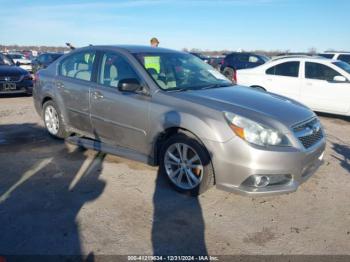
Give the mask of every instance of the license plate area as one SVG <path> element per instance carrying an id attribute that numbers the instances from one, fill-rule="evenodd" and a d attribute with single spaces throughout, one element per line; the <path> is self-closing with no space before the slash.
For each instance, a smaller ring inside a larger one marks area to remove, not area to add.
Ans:
<path id="1" fill-rule="evenodd" d="M 16 84 L 14 83 L 3 83 L 3 90 L 6 91 L 16 90 Z"/>

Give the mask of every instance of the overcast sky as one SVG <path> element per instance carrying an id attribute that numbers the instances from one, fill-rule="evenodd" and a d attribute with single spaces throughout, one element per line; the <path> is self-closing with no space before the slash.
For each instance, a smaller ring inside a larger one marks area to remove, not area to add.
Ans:
<path id="1" fill-rule="evenodd" d="M 77 46 L 92 44 L 148 44 L 151 37 L 156 36 L 160 41 L 162 46 L 176 49 L 189 48 L 196 48 L 214 50 L 228 49 L 233 50 L 239 49 L 252 50 L 258 49 L 275 50 L 307 51 L 310 47 L 315 47 L 319 52 L 328 49 L 349 50 L 350 41 L 349 26 L 350 1 L 346 0 L 211 0 L 141 0 L 98 1 L 96 0 L 84 1 L 64 0 L 56 1 L 33 0 L 29 1 L 11 0 L 0 0 L 0 44 L 39 45 L 48 45 L 63 46 L 65 42 L 70 42 Z"/>

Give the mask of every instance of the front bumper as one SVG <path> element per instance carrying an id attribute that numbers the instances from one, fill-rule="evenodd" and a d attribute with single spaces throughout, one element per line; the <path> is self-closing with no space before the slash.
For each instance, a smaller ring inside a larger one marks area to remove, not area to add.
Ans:
<path id="1" fill-rule="evenodd" d="M 324 138 L 307 150 L 300 148 L 288 147 L 276 149 L 266 149 L 256 148 L 250 145 L 241 139 L 237 137 L 225 143 L 221 143 L 210 141 L 204 141 L 212 156 L 212 160 L 215 173 L 216 187 L 220 189 L 231 192 L 236 192 L 245 195 L 255 196 L 288 193 L 296 191 L 300 184 L 309 179 L 323 163 L 323 158 L 326 142 Z M 257 187 L 244 186 L 243 183 L 247 178 L 254 175 L 263 176 L 279 176 L 286 175 L 291 176 L 291 180 L 287 183 L 279 185 L 271 185 L 264 187 L 257 188 Z"/>

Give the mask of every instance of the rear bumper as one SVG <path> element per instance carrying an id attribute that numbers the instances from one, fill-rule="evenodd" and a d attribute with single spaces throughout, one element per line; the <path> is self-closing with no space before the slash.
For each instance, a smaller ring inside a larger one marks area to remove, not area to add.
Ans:
<path id="1" fill-rule="evenodd" d="M 283 148 L 279 151 L 265 150 L 255 148 L 239 138 L 235 138 L 225 143 L 210 142 L 206 141 L 209 151 L 212 152 L 212 160 L 215 173 L 216 184 L 217 188 L 231 192 L 236 192 L 240 194 L 254 196 L 270 195 L 294 192 L 304 182 L 313 175 L 322 164 L 325 147 L 326 143 L 324 138 L 308 150 L 293 148 Z M 264 176 L 280 176 L 287 175 L 291 177 L 289 183 L 268 186 L 259 188 L 244 185 L 243 182 L 253 175 Z"/>
<path id="2" fill-rule="evenodd" d="M 33 81 L 31 80 L 23 80 L 20 82 L 15 82 L 16 86 L 16 89 L 10 90 L 4 90 L 3 87 L 4 82 L 0 82 L 0 94 L 16 94 L 23 93 L 32 94 L 33 88 Z"/>

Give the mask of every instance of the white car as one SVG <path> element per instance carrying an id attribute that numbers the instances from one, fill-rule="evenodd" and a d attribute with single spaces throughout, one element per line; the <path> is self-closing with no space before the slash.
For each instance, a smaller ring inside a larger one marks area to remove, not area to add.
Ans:
<path id="1" fill-rule="evenodd" d="M 348 63 L 349 65 L 350 63 L 350 52 L 325 52 L 317 55 L 320 56 L 331 59 L 340 60 Z"/>
<path id="2" fill-rule="evenodd" d="M 29 71 L 27 72 L 32 72 L 32 61 L 28 59 L 25 58 L 25 56 L 19 53 L 10 53 L 6 55 L 11 58 L 16 64 L 19 63 L 19 66 L 25 70 Z"/>
<path id="3" fill-rule="evenodd" d="M 317 57 L 303 56 L 287 56 L 273 59 L 263 65 L 250 69 L 237 70 L 237 84 L 251 87 L 285 96 L 298 101 L 306 105 L 315 111 L 350 116 L 350 65 L 342 61 Z"/>

